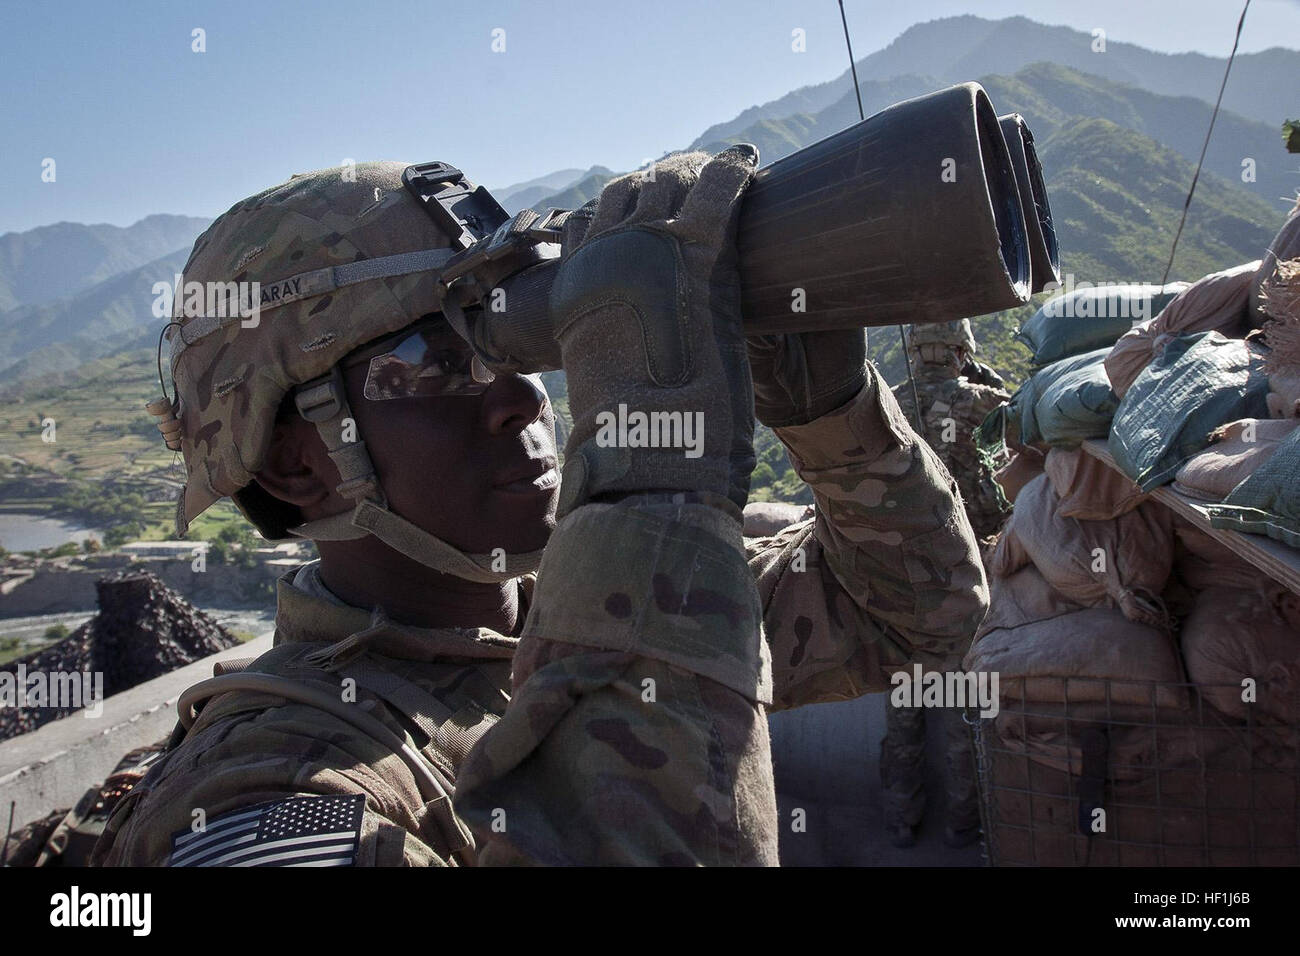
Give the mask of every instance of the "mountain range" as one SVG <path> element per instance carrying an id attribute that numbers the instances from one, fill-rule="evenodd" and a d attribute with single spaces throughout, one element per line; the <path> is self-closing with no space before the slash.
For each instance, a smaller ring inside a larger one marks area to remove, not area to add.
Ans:
<path id="1" fill-rule="evenodd" d="M 65 222 L 0 236 L 0 314 L 24 305 L 39 305 L 75 295 L 104 280 L 183 248 L 188 251 L 194 240 L 211 220 L 201 218 L 161 214 L 149 216 L 126 228 L 104 224 L 88 225 Z"/>
<path id="2" fill-rule="evenodd" d="M 172 283 L 174 275 L 182 271 L 190 252 L 191 242 L 143 265 L 113 275 L 72 296 L 43 304 L 25 305 L 0 314 L 0 370 L 0 382 L 59 373 L 87 361 L 111 354 L 121 347 L 133 345 L 143 336 L 156 338 L 164 322 L 153 315 L 153 287 L 156 282 Z"/>
<path id="3" fill-rule="evenodd" d="M 1056 219 L 1064 268 L 1086 278 L 1122 281 L 1159 277 L 1209 121 L 1225 61 L 1197 54 L 1162 55 L 1135 45 L 1107 41 L 1105 53 L 1093 52 L 1094 37 L 1069 28 L 1046 26 L 1020 17 L 994 21 L 966 15 L 917 25 L 856 63 L 866 112 L 970 78 L 980 78 L 1000 112 L 1020 111 L 1034 130 Z M 0 236 L 0 382 L 43 378 L 156 336 L 160 324 L 151 311 L 151 285 L 178 272 L 206 219 L 155 214 L 127 227 L 63 223 Z M 1285 152 L 1279 133 L 1283 119 L 1300 114 L 1300 51 L 1276 49 L 1237 57 L 1172 276 L 1187 279 L 1259 256 L 1283 217 L 1300 183 L 1296 159 Z M 804 87 L 706 129 L 688 147 L 712 149 L 743 140 L 757 144 L 766 164 L 858 121 L 857 105 L 848 71 L 828 83 Z M 559 170 L 493 191 L 506 210 L 576 207 L 597 195 L 616 172 L 602 166 Z M 1243 159 L 1254 160 L 1254 182 L 1242 181 Z"/>
<path id="4" fill-rule="evenodd" d="M 564 188 L 582 177 L 584 171 L 574 168 L 556 171 L 536 178 L 499 189 L 491 190 L 497 201 L 512 214 L 530 206 L 535 202 Z"/>
<path id="5" fill-rule="evenodd" d="M 1212 104 L 1222 80 L 1226 60 L 1197 53 L 1164 54 L 1133 44 L 1106 40 L 1105 52 L 1093 52 L 1095 38 L 1088 33 L 1061 26 L 1045 25 L 1020 16 L 991 21 L 977 16 L 955 16 L 911 26 L 887 46 L 855 62 L 859 82 L 890 80 L 902 76 L 931 76 L 940 87 L 990 74 L 1011 75 L 1032 63 L 1047 62 L 1167 96 L 1192 96 Z M 1277 128 L 1286 118 L 1300 115 L 1300 50 L 1276 48 L 1236 56 L 1223 103 L 1223 108 Z M 801 88 L 777 99 L 748 109 L 730 120 L 706 129 L 691 146 L 729 139 L 754 123 L 800 113 L 815 114 L 853 91 L 851 75 L 847 69 L 833 81 Z"/>

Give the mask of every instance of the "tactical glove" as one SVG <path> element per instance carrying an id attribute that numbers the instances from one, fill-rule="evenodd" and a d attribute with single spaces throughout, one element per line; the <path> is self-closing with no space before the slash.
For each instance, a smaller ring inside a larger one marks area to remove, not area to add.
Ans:
<path id="1" fill-rule="evenodd" d="M 866 343 L 864 329 L 826 331 L 754 336 L 747 338 L 749 362 L 754 385 L 755 413 L 760 422 L 774 428 L 807 424 L 845 404 L 860 392 L 866 381 Z"/>
<path id="2" fill-rule="evenodd" d="M 961 371 L 962 375 L 975 384 L 980 384 L 996 388 L 1005 388 L 1005 380 L 994 370 L 989 366 L 968 358 Z"/>
<path id="3" fill-rule="evenodd" d="M 567 377 L 573 429 L 566 446 L 560 515 L 592 500 L 614 500 L 634 493 L 691 492 L 694 498 L 740 517 L 754 464 L 752 388 L 741 325 L 735 232 L 741 196 L 757 165 L 757 149 L 740 144 L 711 158 L 700 152 L 675 156 L 654 165 L 650 174 L 632 173 L 607 184 L 594 211 L 580 210 L 565 227 L 564 254 L 550 296 L 550 313 Z"/>

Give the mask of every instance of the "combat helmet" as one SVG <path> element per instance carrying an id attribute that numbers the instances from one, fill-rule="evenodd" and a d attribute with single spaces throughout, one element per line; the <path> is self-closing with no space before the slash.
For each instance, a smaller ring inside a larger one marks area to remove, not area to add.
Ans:
<path id="1" fill-rule="evenodd" d="M 391 511 L 348 404 L 338 362 L 360 346 L 399 331 L 440 310 L 439 268 L 466 244 L 432 216 L 404 182 L 405 162 L 366 162 L 301 174 L 231 207 L 197 239 L 175 293 L 169 335 L 174 400 L 150 404 L 170 447 L 182 451 L 187 479 L 176 510 L 177 535 L 184 535 L 191 522 L 218 499 L 228 496 L 265 537 L 274 541 L 294 535 L 321 540 L 345 540 L 371 535 L 426 566 L 472 580 L 503 580 L 536 568 L 541 552 L 507 556 L 504 570 L 493 570 L 489 555 L 467 555 Z M 342 478 L 338 493 L 357 503 L 353 510 L 301 525 L 297 509 L 272 497 L 252 479 L 265 463 L 278 411 L 291 394 L 300 414 L 315 425 Z M 225 294 L 195 310 L 192 295 L 217 287 Z"/>
<path id="2" fill-rule="evenodd" d="M 945 322 L 910 325 L 907 331 L 907 343 L 910 350 L 915 353 L 922 345 L 931 344 L 943 345 L 955 349 L 964 349 L 970 355 L 978 351 L 969 319 L 963 319 Z"/>

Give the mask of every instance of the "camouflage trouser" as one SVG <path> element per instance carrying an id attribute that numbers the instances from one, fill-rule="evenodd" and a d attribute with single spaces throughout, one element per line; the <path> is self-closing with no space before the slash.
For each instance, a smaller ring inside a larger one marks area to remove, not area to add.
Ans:
<path id="1" fill-rule="evenodd" d="M 886 734 L 882 741 L 880 766 L 886 824 L 918 825 L 923 817 L 926 803 L 925 772 L 926 708 L 894 707 L 886 697 Z M 931 709 L 931 717 L 942 721 L 944 730 L 948 805 L 946 824 L 960 830 L 978 825 L 979 817 L 972 738 L 960 710 L 953 708 Z"/>

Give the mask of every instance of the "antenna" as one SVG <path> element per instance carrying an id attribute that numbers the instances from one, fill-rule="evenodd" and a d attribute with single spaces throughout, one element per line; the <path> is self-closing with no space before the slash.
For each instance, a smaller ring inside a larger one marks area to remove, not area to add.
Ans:
<path id="1" fill-rule="evenodd" d="M 911 361 L 907 346 L 905 331 L 900 323 L 897 327 L 899 335 L 900 347 L 905 364 L 913 400 L 915 424 L 919 435 L 925 437 L 925 427 Z M 850 34 L 845 13 L 843 0 L 838 0 L 846 43 L 860 120 L 865 120 L 865 117 L 852 49 Z"/>
<path id="2" fill-rule="evenodd" d="M 13 829 L 13 824 L 16 801 L 11 801 L 9 816 L 8 826 L 3 845 L 0 845 L 0 869 L 5 866 L 7 859 L 9 842 Z"/>
<path id="3" fill-rule="evenodd" d="M 1162 287 L 1168 282 L 1178 244 L 1185 225 L 1188 213 L 1203 165 L 1229 76 L 1238 47 L 1241 33 L 1251 0 L 1246 0 L 1236 28 L 1236 32 L 1231 53 L 1228 59 L 1220 89 L 1212 115 L 1200 156 L 1183 209 L 1179 225 L 1173 241 L 1169 258 L 1161 283 Z"/>

